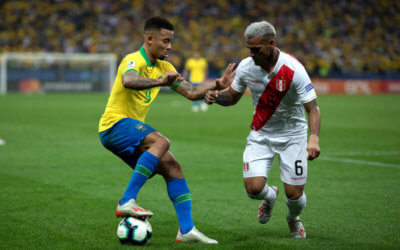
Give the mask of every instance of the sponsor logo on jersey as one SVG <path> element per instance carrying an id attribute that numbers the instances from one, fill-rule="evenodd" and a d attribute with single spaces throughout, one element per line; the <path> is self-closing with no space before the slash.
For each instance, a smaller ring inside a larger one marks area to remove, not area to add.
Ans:
<path id="1" fill-rule="evenodd" d="M 307 178 L 304 176 L 302 177 L 291 177 L 292 180 L 301 180 Z"/>
<path id="2" fill-rule="evenodd" d="M 309 84 L 305 86 L 306 93 L 307 92 L 308 92 L 314 88 L 312 84 L 313 83 L 309 83 Z"/>
<path id="3" fill-rule="evenodd" d="M 137 124 L 136 127 L 136 129 L 143 131 L 147 129 L 143 124 Z"/>
<path id="4" fill-rule="evenodd" d="M 127 69 L 131 69 L 135 67 L 136 66 L 136 62 L 134 61 L 129 61 L 127 64 Z"/>
<path id="5" fill-rule="evenodd" d="M 283 79 L 277 79 L 276 82 L 276 89 L 281 92 L 285 91 L 286 89 L 286 81 Z"/>
<path id="6" fill-rule="evenodd" d="M 265 83 L 262 81 L 250 81 L 249 79 L 248 83 L 259 84 Z"/>
<path id="7" fill-rule="evenodd" d="M 248 162 L 244 162 L 243 167 L 244 172 L 247 172 L 249 169 L 249 163 Z"/>

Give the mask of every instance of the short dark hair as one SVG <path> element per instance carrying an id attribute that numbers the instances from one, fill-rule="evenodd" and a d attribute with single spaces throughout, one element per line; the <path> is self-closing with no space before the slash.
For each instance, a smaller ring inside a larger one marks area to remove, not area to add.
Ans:
<path id="1" fill-rule="evenodd" d="M 155 29 L 157 30 L 166 29 L 172 31 L 174 30 L 174 26 L 166 19 L 162 17 L 159 17 L 155 16 L 157 17 L 152 17 L 147 20 L 145 24 L 144 29 L 145 32 L 151 30 Z"/>

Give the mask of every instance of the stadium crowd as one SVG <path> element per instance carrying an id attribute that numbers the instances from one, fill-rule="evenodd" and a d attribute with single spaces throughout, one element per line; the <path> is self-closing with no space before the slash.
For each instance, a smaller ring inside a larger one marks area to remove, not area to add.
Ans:
<path id="1" fill-rule="evenodd" d="M 169 58 L 178 69 L 182 70 L 185 59 L 191 56 L 193 50 L 199 51 L 209 62 L 211 71 L 217 72 L 223 69 L 228 62 L 237 61 L 249 54 L 244 45 L 243 33 L 246 26 L 253 21 L 267 20 L 275 26 L 278 32 L 278 47 L 295 55 L 303 62 L 311 75 L 326 76 L 331 74 L 356 73 L 362 72 L 382 74 L 400 72 L 400 14 L 400 1 L 390 0 L 375 1 L 371 0 L 275 0 L 267 1 L 245 0 L 204 0 L 200 1 L 188 0 L 174 0 L 170 1 L 156 0 L 123 0 L 119 1 L 103 0 L 92 0 L 68 1 L 64 0 L 38 1 L 17 0 L 0 2 L 0 52 L 65 52 L 70 53 L 79 52 L 100 53 L 107 52 L 116 53 L 121 57 L 139 48 L 143 40 L 142 33 L 143 23 L 149 16 L 160 15 L 166 17 L 175 25 L 175 38 L 173 46 L 173 52 Z"/>

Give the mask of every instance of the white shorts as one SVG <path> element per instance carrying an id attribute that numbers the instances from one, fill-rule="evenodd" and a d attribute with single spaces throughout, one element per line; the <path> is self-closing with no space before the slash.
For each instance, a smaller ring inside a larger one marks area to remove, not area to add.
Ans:
<path id="1" fill-rule="evenodd" d="M 243 156 L 243 177 L 245 178 L 262 176 L 268 178 L 268 174 L 271 169 L 275 155 L 278 154 L 280 168 L 281 172 L 280 177 L 283 182 L 292 185 L 303 185 L 306 183 L 307 175 L 307 161 L 306 157 L 307 139 L 307 133 L 294 136 L 273 136 L 259 133 L 253 129 L 247 139 L 247 144 Z"/>

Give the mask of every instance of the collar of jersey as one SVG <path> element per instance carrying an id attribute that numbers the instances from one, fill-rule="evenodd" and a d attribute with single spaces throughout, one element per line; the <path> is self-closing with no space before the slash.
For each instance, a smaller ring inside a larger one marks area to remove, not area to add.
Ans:
<path id="1" fill-rule="evenodd" d="M 148 57 L 143 46 L 142 46 L 139 51 L 140 51 L 140 52 L 142 56 L 145 60 L 147 64 L 147 66 L 150 66 L 157 67 L 157 60 L 153 66 L 151 63 L 151 62 Z"/>

